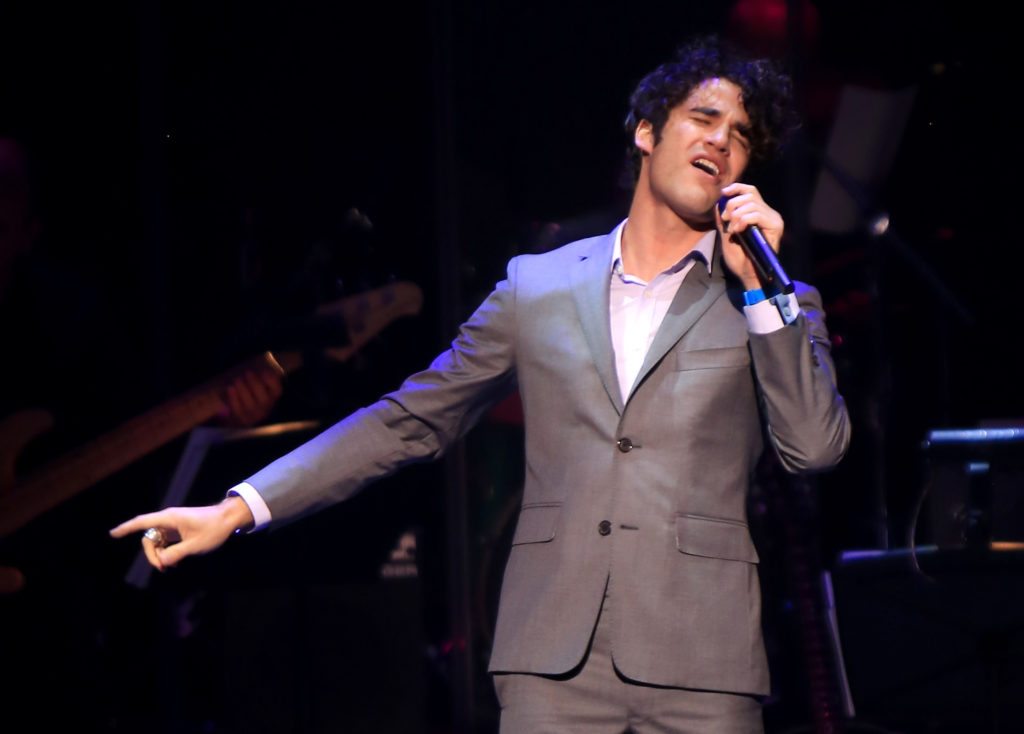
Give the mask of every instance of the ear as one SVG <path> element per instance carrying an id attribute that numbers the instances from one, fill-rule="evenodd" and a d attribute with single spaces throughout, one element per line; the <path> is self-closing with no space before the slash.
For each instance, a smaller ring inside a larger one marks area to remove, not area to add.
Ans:
<path id="1" fill-rule="evenodd" d="M 652 152 L 654 145 L 654 136 L 653 127 L 649 120 L 643 119 L 637 125 L 634 135 L 634 144 L 642 153 L 649 154 Z"/>

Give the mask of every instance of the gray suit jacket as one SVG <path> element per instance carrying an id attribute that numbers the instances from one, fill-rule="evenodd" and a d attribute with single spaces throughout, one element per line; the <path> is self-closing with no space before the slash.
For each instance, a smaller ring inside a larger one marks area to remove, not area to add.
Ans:
<path id="1" fill-rule="evenodd" d="M 359 411 L 248 479 L 269 505 L 276 525 L 350 497 L 366 484 L 411 462 L 436 458 L 471 427 L 486 409 L 518 386 L 525 414 L 526 476 L 521 511 L 505 573 L 490 670 L 561 674 L 581 662 L 608 583 L 615 664 L 625 676 L 648 683 L 760 694 L 770 691 L 761 630 L 757 556 L 746 522 L 745 502 L 749 481 L 766 436 L 786 469 L 809 472 L 836 464 L 846 449 L 849 433 L 848 415 L 837 389 L 818 294 L 804 285 L 797 292 L 804 313 L 792 324 L 768 335 L 750 335 L 743 312 L 727 291 L 721 263 L 691 269 L 671 305 L 625 404 L 618 387 L 609 324 L 609 282 L 613 239 L 610 235 L 578 241 L 549 253 L 513 258 L 507 275 L 464 326 L 448 351 L 379 402 Z"/>

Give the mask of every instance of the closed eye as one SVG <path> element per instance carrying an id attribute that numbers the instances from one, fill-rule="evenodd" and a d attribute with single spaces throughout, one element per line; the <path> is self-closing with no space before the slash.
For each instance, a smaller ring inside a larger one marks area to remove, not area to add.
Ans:
<path id="1" fill-rule="evenodd" d="M 742 146 L 748 153 L 751 147 L 750 138 L 750 128 L 746 125 L 737 125 L 733 132 L 733 136 Z"/>

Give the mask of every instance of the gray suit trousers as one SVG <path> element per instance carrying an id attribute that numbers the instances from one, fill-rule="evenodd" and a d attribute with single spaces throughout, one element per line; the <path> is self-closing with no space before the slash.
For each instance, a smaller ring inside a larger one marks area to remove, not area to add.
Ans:
<path id="1" fill-rule="evenodd" d="M 612 660 L 611 618 L 615 613 L 606 595 L 585 661 L 568 673 L 555 676 L 528 674 L 495 674 L 494 681 L 501 708 L 500 734 L 693 734 L 763 734 L 761 702 L 754 696 L 646 684 L 628 679 L 615 666 Z"/>

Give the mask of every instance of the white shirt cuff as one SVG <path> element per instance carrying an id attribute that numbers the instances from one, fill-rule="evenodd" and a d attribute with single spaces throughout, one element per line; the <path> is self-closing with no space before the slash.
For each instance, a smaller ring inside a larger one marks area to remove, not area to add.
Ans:
<path id="1" fill-rule="evenodd" d="M 227 494 L 238 496 L 244 501 L 252 513 L 254 520 L 253 526 L 248 532 L 254 532 L 261 529 L 266 526 L 271 522 L 272 518 L 269 508 L 266 503 L 253 486 L 247 483 L 243 482 L 230 489 Z"/>
<path id="2" fill-rule="evenodd" d="M 749 332 L 757 334 L 767 334 L 782 328 L 796 319 L 800 312 L 800 308 L 795 297 L 789 296 L 788 301 L 790 307 L 789 312 L 791 317 L 788 321 L 784 319 L 775 299 L 766 299 L 750 306 L 744 306 L 744 312 L 746 316 Z"/>

